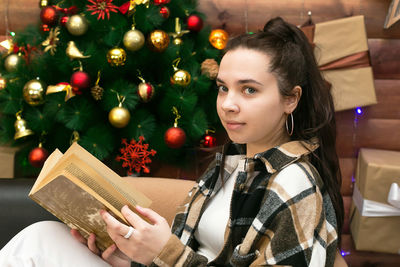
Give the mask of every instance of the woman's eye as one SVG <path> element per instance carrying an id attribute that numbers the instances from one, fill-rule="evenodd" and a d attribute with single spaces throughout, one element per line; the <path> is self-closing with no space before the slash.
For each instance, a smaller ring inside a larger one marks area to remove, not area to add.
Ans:
<path id="1" fill-rule="evenodd" d="M 218 92 L 227 92 L 228 90 L 228 88 L 222 85 L 219 85 L 217 86 Z"/>
<path id="2" fill-rule="evenodd" d="M 247 94 L 252 94 L 256 93 L 256 90 L 252 88 L 248 87 L 244 89 L 244 93 Z"/>

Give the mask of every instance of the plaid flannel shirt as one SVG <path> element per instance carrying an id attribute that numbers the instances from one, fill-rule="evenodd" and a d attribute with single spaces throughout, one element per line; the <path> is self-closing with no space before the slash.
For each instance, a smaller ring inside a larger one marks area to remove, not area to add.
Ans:
<path id="1" fill-rule="evenodd" d="M 186 200 L 178 209 L 172 228 L 173 234 L 162 251 L 153 261 L 152 266 L 268 266 L 272 265 L 289 266 L 333 266 L 337 245 L 337 228 L 335 212 L 328 193 L 324 190 L 323 183 L 317 171 L 307 160 L 307 154 L 318 148 L 318 144 L 309 142 L 292 141 L 258 154 L 253 158 L 245 158 L 239 154 L 241 146 L 236 144 L 230 144 L 225 150 L 225 159 L 223 177 L 225 182 L 236 168 L 240 168 L 236 179 L 231 201 L 230 217 L 224 234 L 224 245 L 217 258 L 210 262 L 203 256 L 196 253 L 198 243 L 193 236 L 202 213 L 213 192 L 217 192 L 223 185 L 220 178 L 220 169 L 222 157 L 222 153 L 217 153 L 216 158 L 205 173 L 201 176 L 197 185 L 190 191 Z"/>

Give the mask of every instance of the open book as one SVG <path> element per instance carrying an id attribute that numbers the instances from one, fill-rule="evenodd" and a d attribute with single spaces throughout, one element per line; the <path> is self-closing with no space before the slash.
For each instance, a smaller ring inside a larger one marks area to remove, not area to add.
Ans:
<path id="1" fill-rule="evenodd" d="M 91 232 L 95 234 L 98 247 L 103 250 L 112 244 L 113 242 L 106 231 L 106 225 L 100 215 L 100 209 L 105 209 L 112 213 L 117 219 L 128 225 L 129 224 L 121 213 L 121 209 L 124 205 L 128 205 L 131 210 L 135 211 L 135 205 L 147 207 L 152 203 L 149 199 L 141 193 L 134 189 L 127 181 L 122 178 L 91 154 L 75 142 L 71 146 L 63 155 L 57 148 L 48 158 L 29 194 L 31 198 L 58 218 L 72 228 L 77 229 L 86 239 Z"/>

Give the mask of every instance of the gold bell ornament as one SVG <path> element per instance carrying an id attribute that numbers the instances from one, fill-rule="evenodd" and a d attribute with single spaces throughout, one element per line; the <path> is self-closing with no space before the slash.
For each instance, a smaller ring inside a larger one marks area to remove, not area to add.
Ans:
<path id="1" fill-rule="evenodd" d="M 125 95 L 121 97 L 117 92 L 117 96 L 119 103 L 118 107 L 114 107 L 109 113 L 109 121 L 114 127 L 119 128 L 123 128 L 128 125 L 128 124 L 130 120 L 130 115 L 129 110 L 121 106 L 125 99 Z"/>
<path id="2" fill-rule="evenodd" d="M 37 78 L 27 82 L 23 88 L 23 97 L 26 102 L 30 105 L 32 106 L 36 106 L 40 105 L 44 103 L 45 88 L 46 88 L 45 84 Z"/>
<path id="3" fill-rule="evenodd" d="M 174 73 L 172 77 L 170 79 L 171 83 L 175 85 L 186 86 L 188 86 L 189 85 L 191 81 L 191 77 L 190 73 L 185 70 L 179 69 L 177 67 L 180 61 L 180 58 L 179 58 L 173 61 L 173 63 L 172 67 L 173 67 L 175 72 Z"/>
<path id="4" fill-rule="evenodd" d="M 123 41 L 124 46 L 130 51 L 136 51 L 142 48 L 145 42 L 145 38 L 142 32 L 136 29 L 135 30 L 135 25 L 134 22 L 130 30 L 124 34 Z"/>
<path id="5" fill-rule="evenodd" d="M 167 49 L 170 40 L 169 39 L 169 35 L 165 32 L 161 30 L 153 30 L 149 35 L 147 41 L 149 47 L 152 51 L 157 52 L 162 52 Z"/>
<path id="6" fill-rule="evenodd" d="M 228 41 L 229 35 L 225 30 L 219 29 L 214 29 L 216 30 L 212 30 L 209 36 L 209 41 L 211 44 L 211 45 L 220 50 L 224 49 L 226 46 Z"/>
<path id="7" fill-rule="evenodd" d="M 4 62 L 4 66 L 7 71 L 9 72 L 13 72 L 17 70 L 19 66 L 23 63 L 23 59 L 21 55 L 19 54 L 11 54 L 7 56 Z"/>
<path id="8" fill-rule="evenodd" d="M 21 116 L 22 111 L 20 111 L 16 113 L 16 119 L 17 119 L 14 124 L 15 130 L 14 140 L 17 140 L 24 137 L 35 134 L 34 133 L 34 132 L 27 127 L 27 123 Z"/>
<path id="9" fill-rule="evenodd" d="M 182 30 L 182 28 L 178 17 L 176 17 L 175 20 L 175 32 L 173 33 L 169 33 L 169 35 L 173 37 L 173 43 L 176 45 L 180 45 L 182 44 L 182 40 L 181 37 L 185 34 L 191 32 L 188 30 Z"/>
<path id="10" fill-rule="evenodd" d="M 117 47 L 110 50 L 108 52 L 106 57 L 108 62 L 112 67 L 116 67 L 125 65 L 126 57 L 126 53 L 124 49 L 120 48 Z"/>
<path id="11" fill-rule="evenodd" d="M 69 17 L 69 18 L 65 25 L 69 33 L 75 36 L 80 36 L 86 33 L 88 29 L 89 25 L 89 24 L 85 17 L 81 15 L 77 14 Z"/>

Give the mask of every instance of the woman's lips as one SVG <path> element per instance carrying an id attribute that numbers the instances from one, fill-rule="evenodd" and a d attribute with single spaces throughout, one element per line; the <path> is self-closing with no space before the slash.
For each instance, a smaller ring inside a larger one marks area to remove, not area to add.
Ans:
<path id="1" fill-rule="evenodd" d="M 226 125 L 227 129 L 232 130 L 237 130 L 245 125 L 245 123 L 233 122 L 226 122 Z"/>

